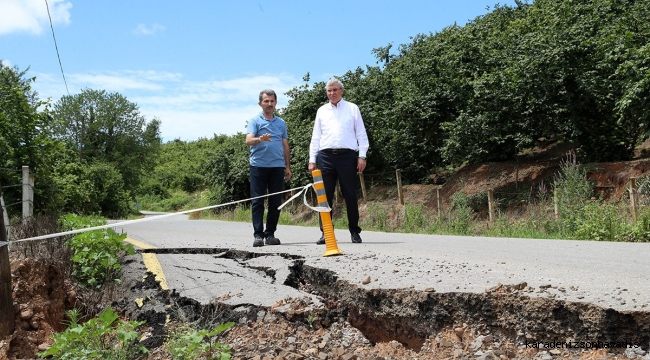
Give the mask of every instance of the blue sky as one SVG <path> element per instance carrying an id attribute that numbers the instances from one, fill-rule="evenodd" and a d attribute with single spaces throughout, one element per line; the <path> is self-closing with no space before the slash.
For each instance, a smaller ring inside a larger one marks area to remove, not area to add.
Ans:
<path id="1" fill-rule="evenodd" d="M 146 119 L 160 118 L 163 141 L 210 138 L 215 134 L 233 134 L 245 131 L 245 122 L 260 111 L 256 101 L 260 90 L 271 87 L 279 94 L 278 107 L 286 106 L 288 100 L 284 92 L 303 83 L 302 78 L 309 71 L 312 81 L 321 81 L 357 68 L 377 64 L 370 50 L 393 43 L 393 49 L 410 42 L 412 36 L 437 32 L 455 23 L 462 25 L 478 16 L 486 14 L 497 2 L 493 0 L 402 0 L 360 0 L 319 2 L 307 0 L 293 0 L 269 2 L 241 0 L 235 1 L 203 0 L 178 1 L 152 0 L 47 0 L 63 69 L 67 83 L 67 90 L 61 73 L 47 12 L 46 0 L 0 0 L 0 59 L 6 64 L 29 70 L 27 76 L 37 77 L 34 87 L 42 99 L 51 98 L 54 103 L 68 93 L 75 94 L 86 88 L 118 92 L 137 104 Z M 499 4 L 514 5 L 514 0 L 507 0 Z"/>

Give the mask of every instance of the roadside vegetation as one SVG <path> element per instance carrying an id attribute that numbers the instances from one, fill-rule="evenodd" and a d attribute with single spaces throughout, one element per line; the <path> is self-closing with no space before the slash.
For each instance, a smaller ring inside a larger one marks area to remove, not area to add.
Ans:
<path id="1" fill-rule="evenodd" d="M 367 211 L 360 221 L 364 230 L 372 231 L 451 235 L 552 239 L 570 239 L 608 241 L 649 242 L 650 238 L 650 209 L 646 204 L 650 189 L 650 177 L 639 178 L 639 192 L 644 200 L 641 204 L 637 221 L 632 220 L 629 201 L 625 199 L 618 201 L 608 201 L 595 194 L 592 183 L 588 180 L 586 167 L 578 163 L 573 154 L 561 163 L 560 169 L 549 186 L 557 190 L 557 217 L 553 197 L 546 194 L 539 194 L 536 198 L 523 200 L 524 204 L 518 204 L 515 212 L 503 203 L 498 207 L 496 221 L 488 222 L 481 214 L 487 206 L 484 194 L 468 195 L 462 192 L 453 195 L 449 209 L 439 214 L 435 208 L 427 208 L 421 203 L 407 203 L 402 207 L 396 206 L 393 198 L 388 201 L 372 201 L 365 204 Z M 285 225 L 318 226 L 318 214 L 310 210 L 306 211 L 301 201 L 295 205 L 289 204 L 281 212 L 279 224 Z M 244 203 L 231 209 L 190 213 L 190 218 L 250 222 L 250 206 Z M 180 211 L 209 206 L 200 200 L 201 196 L 184 193 L 185 203 L 176 203 L 174 208 L 165 207 L 163 203 L 151 203 L 151 208 L 157 211 Z M 347 229 L 347 217 L 344 206 L 339 204 L 340 213 L 335 213 L 334 224 L 337 229 Z"/>

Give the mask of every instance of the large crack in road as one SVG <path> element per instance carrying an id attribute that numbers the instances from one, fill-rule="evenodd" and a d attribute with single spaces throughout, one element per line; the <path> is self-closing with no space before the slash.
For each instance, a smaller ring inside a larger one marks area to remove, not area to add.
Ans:
<path id="1" fill-rule="evenodd" d="M 650 311 L 621 311 L 585 302 L 578 302 L 539 296 L 545 289 L 533 289 L 525 283 L 497 285 L 483 293 L 459 292 L 437 292 L 432 288 L 417 290 L 411 287 L 390 289 L 368 288 L 341 278 L 333 271 L 308 264 L 301 256 L 276 253 L 259 253 L 227 249 L 165 249 L 141 250 L 163 256 L 209 256 L 208 260 L 196 261 L 193 271 L 197 277 L 193 283 L 185 287 L 172 287 L 173 291 L 161 291 L 150 273 L 142 280 L 146 270 L 137 257 L 131 257 L 124 269 L 124 276 L 130 279 L 125 300 L 119 304 L 132 318 L 145 321 L 158 329 L 153 332 L 162 335 L 164 322 L 170 317 L 190 322 L 209 323 L 228 321 L 253 320 L 264 314 L 263 310 L 271 310 L 290 321 L 314 324 L 318 326 L 327 327 L 338 320 L 344 320 L 358 329 L 373 343 L 396 341 L 408 348 L 419 350 L 428 337 L 458 324 L 497 331 L 514 344 L 537 341 L 556 342 L 596 341 L 640 344 L 646 351 L 650 342 Z M 206 287 L 223 288 L 206 298 Z M 162 337 L 152 337 L 150 346 L 160 342 Z M 138 306 L 133 298 L 144 299 Z M 259 290 L 262 294 L 251 294 L 252 290 Z"/>

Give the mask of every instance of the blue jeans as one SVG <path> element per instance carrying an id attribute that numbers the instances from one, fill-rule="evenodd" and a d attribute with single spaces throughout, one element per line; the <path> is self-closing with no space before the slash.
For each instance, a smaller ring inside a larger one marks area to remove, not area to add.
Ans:
<path id="1" fill-rule="evenodd" d="M 284 186 L 284 179 L 285 171 L 284 167 L 260 167 L 250 166 L 250 192 L 252 198 L 282 191 Z M 252 220 L 254 231 L 254 236 L 265 237 L 273 235 L 276 230 L 280 212 L 278 208 L 281 204 L 281 194 L 268 196 L 268 212 L 266 222 L 266 230 L 264 230 L 264 203 L 266 198 L 264 197 L 252 200 Z"/>

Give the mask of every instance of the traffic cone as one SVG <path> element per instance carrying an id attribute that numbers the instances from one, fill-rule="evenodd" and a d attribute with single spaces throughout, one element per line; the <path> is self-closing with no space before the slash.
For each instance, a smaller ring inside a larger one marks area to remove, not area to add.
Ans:
<path id="1" fill-rule="evenodd" d="M 329 211 L 319 212 L 325 240 L 326 250 L 323 256 L 329 256 L 342 254 L 344 252 L 338 248 L 333 226 L 331 219 L 331 215 Z M 319 207 L 324 208 L 329 208 L 325 191 L 321 170 L 317 169 L 312 172 L 314 180 L 314 186 L 317 196 Z"/>

